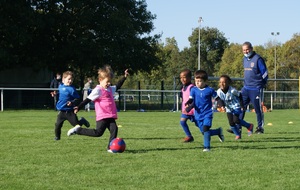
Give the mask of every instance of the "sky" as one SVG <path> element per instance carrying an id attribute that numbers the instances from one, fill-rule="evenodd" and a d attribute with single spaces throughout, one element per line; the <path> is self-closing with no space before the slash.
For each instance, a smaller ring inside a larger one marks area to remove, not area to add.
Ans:
<path id="1" fill-rule="evenodd" d="M 253 46 L 264 45 L 271 41 L 282 44 L 290 40 L 295 33 L 300 33 L 300 0 L 253 0 L 249 1 L 237 0 L 146 0 L 147 6 L 147 10 L 156 15 L 156 19 L 153 21 L 155 29 L 151 34 L 162 34 L 161 41 L 165 44 L 165 39 L 174 37 L 181 51 L 185 47 L 190 47 L 188 38 L 192 33 L 193 29 L 205 27 L 216 28 L 223 33 L 230 43 L 237 43 L 241 44 L 246 41 L 250 41 Z M 199 17 L 202 17 L 203 21 L 199 24 Z M 279 32 L 279 35 L 271 35 L 272 32 L 276 33 Z"/>

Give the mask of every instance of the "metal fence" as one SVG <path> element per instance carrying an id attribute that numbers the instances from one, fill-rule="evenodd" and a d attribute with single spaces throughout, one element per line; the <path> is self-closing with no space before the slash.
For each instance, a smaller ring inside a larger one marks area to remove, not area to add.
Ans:
<path id="1" fill-rule="evenodd" d="M 167 88 L 174 88 L 168 90 L 146 89 L 120 89 L 118 93 L 115 94 L 115 98 L 116 104 L 119 110 L 123 110 L 152 111 L 180 111 L 181 102 L 179 96 L 180 91 L 178 86 L 174 85 Z M 1 94 L 0 100 L 1 111 L 8 110 L 31 109 L 54 109 L 54 101 L 50 94 L 53 89 L 47 88 L 0 88 Z M 264 103 L 268 109 L 299 109 L 299 79 L 281 79 L 277 80 L 277 89 L 282 91 L 269 90 L 274 88 L 273 84 L 275 80 L 270 80 L 267 90 L 264 93 Z M 209 85 L 216 89 L 218 88 L 217 78 L 212 78 Z M 238 90 L 240 85 L 242 85 L 241 79 L 236 79 L 234 85 Z M 78 89 L 79 94 L 82 94 L 82 90 Z"/>

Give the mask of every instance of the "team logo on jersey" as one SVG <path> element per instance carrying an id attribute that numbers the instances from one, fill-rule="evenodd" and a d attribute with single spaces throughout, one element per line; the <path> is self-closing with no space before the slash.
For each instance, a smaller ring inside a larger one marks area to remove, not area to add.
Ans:
<path id="1" fill-rule="evenodd" d="M 251 62 L 250 67 L 254 67 L 254 62 Z"/>

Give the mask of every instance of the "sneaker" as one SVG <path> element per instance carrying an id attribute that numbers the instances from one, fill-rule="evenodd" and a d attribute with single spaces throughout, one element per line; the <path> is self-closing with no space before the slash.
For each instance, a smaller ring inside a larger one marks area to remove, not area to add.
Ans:
<path id="1" fill-rule="evenodd" d="M 248 136 L 251 136 L 253 133 L 253 128 L 254 128 L 253 124 L 250 124 L 250 127 L 248 129 Z"/>
<path id="2" fill-rule="evenodd" d="M 189 142 L 193 142 L 194 140 L 195 139 L 191 136 L 188 136 L 184 138 L 183 142 L 185 143 Z"/>
<path id="3" fill-rule="evenodd" d="M 262 128 L 258 128 L 258 126 L 255 132 L 257 134 L 263 134 L 264 133 L 264 129 Z"/>
<path id="4" fill-rule="evenodd" d="M 55 137 L 54 140 L 57 141 L 61 139 L 59 137 Z"/>
<path id="5" fill-rule="evenodd" d="M 222 127 L 218 128 L 220 129 L 220 134 L 218 135 L 220 142 L 224 142 L 225 138 L 224 139 L 223 131 Z"/>
<path id="6" fill-rule="evenodd" d="M 90 127 L 90 123 L 83 117 L 80 118 L 80 123 L 81 123 L 87 127 L 88 129 Z"/>
<path id="7" fill-rule="evenodd" d="M 72 128 L 67 132 L 67 136 L 70 136 L 76 134 L 76 133 L 78 129 L 79 127 L 80 129 L 80 125 L 76 125 L 76 126 Z"/>
<path id="8" fill-rule="evenodd" d="M 240 140 L 241 138 L 241 136 L 237 136 L 236 135 L 235 140 Z"/>
<path id="9" fill-rule="evenodd" d="M 108 149 L 107 152 L 110 153 L 115 153 L 110 149 Z"/>
<path id="10" fill-rule="evenodd" d="M 230 133 L 234 134 L 234 132 L 230 129 L 225 130 Z"/>
<path id="11" fill-rule="evenodd" d="M 205 148 L 204 147 L 203 152 L 209 152 L 211 150 L 207 148 Z"/>

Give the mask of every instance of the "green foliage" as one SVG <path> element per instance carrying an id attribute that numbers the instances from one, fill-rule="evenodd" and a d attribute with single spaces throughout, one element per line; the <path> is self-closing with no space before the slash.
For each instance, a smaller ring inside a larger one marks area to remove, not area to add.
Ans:
<path id="1" fill-rule="evenodd" d="M 196 141 L 192 143 L 181 143 L 184 134 L 179 124 L 180 112 L 119 112 L 118 124 L 123 126 L 119 128 L 119 137 L 124 138 L 127 148 L 123 154 L 112 154 L 105 152 L 109 134 L 107 130 L 101 138 L 95 138 L 75 135 L 67 138 L 66 131 L 72 127 L 67 121 L 62 129 L 62 139 L 54 142 L 54 125 L 57 113 L 53 111 L 6 111 L 0 113 L 1 117 L 0 176 L 1 174 L 0 189 L 12 190 L 25 189 L 142 189 L 230 189 L 258 190 L 298 189 L 300 185 L 298 177 L 299 153 L 299 133 L 298 120 L 299 110 L 283 110 L 265 113 L 266 123 L 272 123 L 272 126 L 265 126 L 265 134 L 248 137 L 244 129 L 241 141 L 235 141 L 233 135 L 224 131 L 228 127 L 226 114 L 222 113 L 214 113 L 213 128 L 223 126 L 225 138 L 225 143 L 220 143 L 217 137 L 211 137 L 212 151 L 206 153 L 202 152 L 203 136 L 193 123 L 188 123 Z M 78 116 L 83 116 L 91 122 L 91 128 L 95 128 L 95 116 L 93 112 L 79 112 Z M 256 118 L 254 113 L 246 113 L 246 121 L 255 122 Z M 292 120 L 294 124 L 287 124 Z"/>
<path id="2" fill-rule="evenodd" d="M 216 71 L 215 76 L 221 76 L 222 74 L 226 74 L 233 78 L 243 78 L 243 70 L 242 59 L 241 46 L 242 45 L 234 43 L 236 44 L 230 44 L 228 48 L 226 48 L 222 57 L 222 62 L 220 62 L 218 63 Z"/>
<path id="3" fill-rule="evenodd" d="M 33 65 L 37 68 L 48 68 L 54 72 L 58 71 L 73 70 L 82 82 L 86 76 L 96 75 L 97 69 L 105 64 L 110 64 L 117 73 L 122 73 L 126 68 L 130 68 L 132 73 L 140 71 L 148 71 L 158 66 L 160 62 L 156 57 L 159 35 L 150 36 L 149 34 L 154 28 L 152 21 L 156 18 L 147 9 L 147 5 L 144 0 L 140 1 L 130 0 L 123 1 L 97 0 L 76 0 L 64 1 L 60 0 L 50 1 L 39 0 L 35 1 L 23 1 L 19 4 L 15 2 L 9 1 L 2 3 L 0 11 L 0 17 L 4 16 L 2 22 L 4 26 L 11 26 L 9 27 L 0 29 L 0 33 L 2 38 L 0 55 L 1 61 L 12 68 L 17 68 L 15 62 L 21 63 L 25 65 Z M 15 36 L 22 38 L 21 40 Z"/>
<path id="4" fill-rule="evenodd" d="M 205 27 L 200 29 L 200 57 L 201 69 L 206 70 L 209 74 L 211 77 L 215 71 L 215 65 L 220 62 L 225 49 L 228 47 L 229 43 L 227 39 L 225 38 L 224 33 L 220 32 L 217 28 L 213 28 Z M 193 32 L 189 39 L 191 46 L 192 49 L 194 49 L 195 55 L 194 53 L 195 63 L 197 63 L 198 55 L 199 29 L 196 28 Z"/>
<path id="5" fill-rule="evenodd" d="M 284 44 L 282 48 L 282 61 L 279 62 L 278 75 L 279 77 L 277 78 L 299 78 L 300 74 L 299 76 L 300 66 L 299 67 L 300 59 L 300 33 L 296 33 L 298 34 L 294 34 L 293 38 Z"/>

